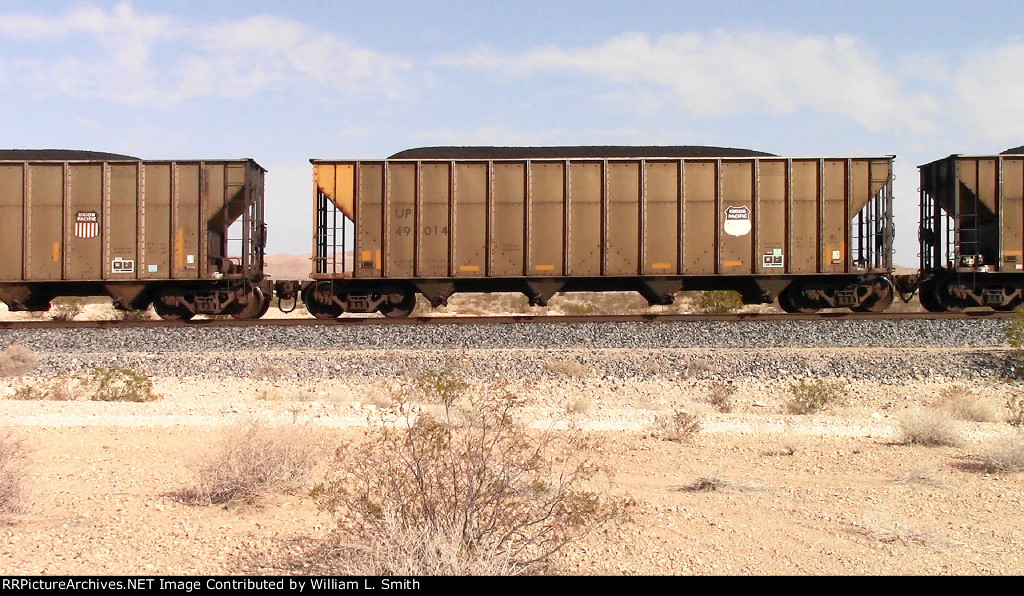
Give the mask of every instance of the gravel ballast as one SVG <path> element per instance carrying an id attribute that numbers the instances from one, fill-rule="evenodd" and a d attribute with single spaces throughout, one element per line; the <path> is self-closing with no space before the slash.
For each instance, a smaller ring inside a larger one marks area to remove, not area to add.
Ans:
<path id="1" fill-rule="evenodd" d="M 485 325 L 450 325 L 370 326 L 327 325 L 320 327 L 257 326 L 253 327 L 202 327 L 50 330 L 0 330 L 0 346 L 23 344 L 38 352 L 55 353 L 108 352 L 210 352 L 236 350 L 468 349 L 540 349 L 755 348 L 800 347 L 838 348 L 845 347 L 922 347 L 951 348 L 1005 346 L 1005 320 L 980 318 L 949 320 L 859 321 L 682 322 L 606 323 L 524 323 Z"/>
<path id="2" fill-rule="evenodd" d="M 210 327 L 0 331 L 0 348 L 17 343 L 31 348 L 40 358 L 39 374 L 75 373 L 96 366 L 132 366 L 157 376 L 262 377 L 270 366 L 294 379 L 318 379 L 349 375 L 366 378 L 399 377 L 424 368 L 459 368 L 476 377 L 558 376 L 559 362 L 569 362 L 590 374 L 624 379 L 669 378 L 785 378 L 795 376 L 822 376 L 882 380 L 892 378 L 1000 378 L 1015 374 L 1016 354 L 1004 344 L 1004 321 L 992 319 L 967 320 L 612 323 L 534 323 L 487 325 L 343 326 L 303 327 Z"/>

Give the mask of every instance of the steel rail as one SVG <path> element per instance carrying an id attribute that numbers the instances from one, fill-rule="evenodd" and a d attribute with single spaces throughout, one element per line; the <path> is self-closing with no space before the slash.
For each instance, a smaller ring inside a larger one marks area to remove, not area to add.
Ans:
<path id="1" fill-rule="evenodd" d="M 190 321 L 138 320 L 106 320 L 64 321 L 38 320 L 0 321 L 0 329 L 67 329 L 161 327 L 237 327 L 260 326 L 397 325 L 479 325 L 537 323 L 552 324 L 651 322 L 689 322 L 712 321 L 735 322 L 740 321 L 757 322 L 780 321 L 863 321 L 940 320 L 1013 317 L 1015 313 L 984 310 L 953 313 L 912 312 L 890 313 L 827 312 L 804 314 L 770 313 L 682 314 L 580 315 L 425 316 L 398 318 L 386 318 L 378 315 L 360 316 L 343 316 L 335 319 L 299 318 L 265 318 L 253 320 L 240 320 L 229 318 L 195 319 Z"/>

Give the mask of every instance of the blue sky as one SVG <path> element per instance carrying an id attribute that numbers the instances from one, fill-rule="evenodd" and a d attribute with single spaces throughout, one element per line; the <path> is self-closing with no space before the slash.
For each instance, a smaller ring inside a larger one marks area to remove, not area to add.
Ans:
<path id="1" fill-rule="evenodd" d="M 149 159 L 252 157 L 268 169 L 269 253 L 306 253 L 310 245 L 310 158 L 379 158 L 416 145 L 703 144 L 751 148 L 788 156 L 896 155 L 897 263 L 916 265 L 916 166 L 953 153 L 990 154 L 1024 143 L 1024 3 L 1019 1 L 927 2 L 822 1 L 584 2 L 228 2 L 50 2 L 7 0 L 0 4 L 0 108 L 4 148 L 78 148 L 126 153 Z"/>

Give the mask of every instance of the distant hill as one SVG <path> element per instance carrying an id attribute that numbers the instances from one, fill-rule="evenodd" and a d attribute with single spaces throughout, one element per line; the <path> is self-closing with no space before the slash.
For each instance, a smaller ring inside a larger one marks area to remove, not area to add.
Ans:
<path id="1" fill-rule="evenodd" d="M 311 270 L 311 254 L 298 255 L 276 254 L 265 256 L 265 271 L 272 279 L 286 280 L 291 279 L 304 280 L 309 279 Z"/>
<path id="2" fill-rule="evenodd" d="M 309 253 L 297 255 L 281 254 L 265 255 L 265 271 L 272 278 L 278 280 L 309 280 L 312 268 L 312 257 Z M 345 257 L 348 272 L 352 270 L 353 257 L 351 252 L 346 252 Z"/>

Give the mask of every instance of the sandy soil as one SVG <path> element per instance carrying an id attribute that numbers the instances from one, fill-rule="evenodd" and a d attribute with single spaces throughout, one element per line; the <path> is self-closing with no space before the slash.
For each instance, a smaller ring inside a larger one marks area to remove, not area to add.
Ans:
<path id="1" fill-rule="evenodd" d="M 933 403 L 946 383 L 939 379 L 907 380 L 884 386 L 851 382 L 852 398 L 839 407 L 811 416 L 782 414 L 789 381 L 737 383 L 734 413 L 719 413 L 704 402 L 710 383 L 694 381 L 685 392 L 667 397 L 658 381 L 635 386 L 631 392 L 611 391 L 586 377 L 571 377 L 559 381 L 521 380 L 533 404 L 523 413 L 539 423 L 568 414 L 603 443 L 601 461 L 616 470 L 613 491 L 637 500 L 633 523 L 604 529 L 559 555 L 554 563 L 565 574 L 1019 574 L 1024 565 L 1024 474 L 984 474 L 974 458 L 991 438 L 1011 431 L 1004 422 L 960 422 L 961 446 L 931 447 L 902 444 L 898 419 L 911 406 Z M 193 464 L 209 454 L 226 428 L 256 418 L 273 425 L 314 427 L 332 443 L 360 432 L 367 415 L 385 407 L 397 384 L 339 379 L 314 387 L 274 381 L 218 380 L 187 377 L 157 380 L 158 401 L 143 404 L 12 400 L 9 392 L 25 379 L 0 379 L 0 421 L 26 440 L 30 453 L 26 511 L 4 516 L 0 525 L 0 568 L 7 574 L 224 574 L 307 573 L 302 561 L 334 523 L 304 493 L 271 496 L 262 506 L 193 506 L 177 501 L 173 492 L 194 485 Z M 684 406 L 701 414 L 702 429 L 690 442 L 669 442 L 652 434 L 657 417 Z M 1008 383 L 987 383 L 978 393 L 997 402 L 1021 387 Z M 717 490 L 691 491 L 699 479 L 710 480 Z"/>

